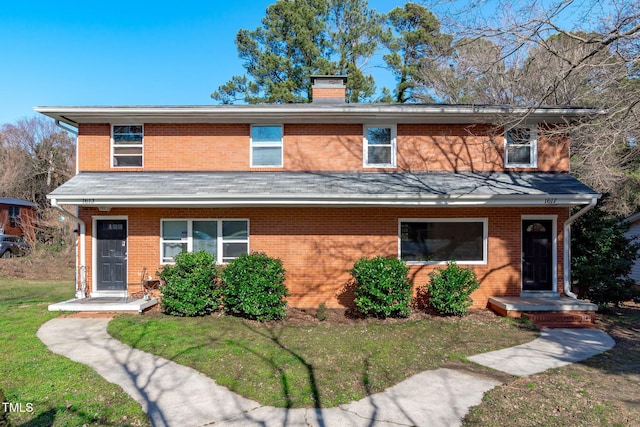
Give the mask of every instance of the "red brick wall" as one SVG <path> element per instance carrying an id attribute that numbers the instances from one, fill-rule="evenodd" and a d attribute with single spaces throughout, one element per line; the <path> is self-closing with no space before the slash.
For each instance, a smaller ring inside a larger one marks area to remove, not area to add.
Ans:
<path id="1" fill-rule="evenodd" d="M 20 222 L 16 226 L 12 226 L 9 217 L 9 204 L 0 204 L 0 228 L 4 228 L 4 233 L 10 235 L 21 236 L 25 235 L 27 239 L 31 239 L 30 231 L 32 235 L 36 231 L 32 228 L 35 224 L 35 210 L 29 206 L 20 206 Z"/>
<path id="2" fill-rule="evenodd" d="M 81 208 L 80 215 L 87 225 L 87 277 L 91 286 L 92 271 L 91 258 L 92 216 L 127 215 L 129 220 L 128 261 L 128 278 L 130 290 L 137 289 L 141 279 L 140 274 L 144 266 L 152 275 L 160 266 L 160 252 L 159 231 L 161 218 L 246 218 L 250 220 L 250 250 L 264 252 L 283 261 L 287 274 L 286 283 L 291 293 L 290 305 L 300 307 L 317 307 L 319 303 L 326 302 L 329 307 L 338 307 L 352 304 L 352 295 L 339 296 L 351 278 L 348 271 L 361 256 L 398 256 L 398 218 L 488 218 L 488 264 L 473 266 L 482 286 L 473 294 L 474 306 L 484 308 L 490 295 L 520 295 L 521 215 L 557 215 L 558 237 L 557 251 L 558 259 L 558 289 L 562 288 L 562 261 L 563 257 L 562 224 L 568 217 L 568 208 L 533 208 L 271 208 L 171 209 L 151 208 L 113 209 L 109 212 L 100 212 L 95 209 Z M 428 274 L 435 266 L 411 266 L 410 273 L 415 286 L 423 286 L 428 280 Z"/>
<path id="3" fill-rule="evenodd" d="M 81 171 L 146 170 L 216 171 L 221 170 L 238 171 L 267 169 L 250 167 L 250 124 L 150 124 L 144 125 L 144 168 L 120 168 L 114 169 L 110 167 L 110 124 L 81 124 L 79 128 L 78 145 L 79 166 Z M 399 170 L 430 171 L 444 170 L 473 171 L 504 170 L 503 136 L 489 125 L 450 125 L 398 124 L 397 129 L 397 165 Z M 363 170 L 363 124 L 285 124 L 284 129 L 284 167 L 274 170 L 318 170 L 351 171 Z M 568 139 L 550 140 L 539 134 L 538 147 L 538 171 L 569 171 Z"/>

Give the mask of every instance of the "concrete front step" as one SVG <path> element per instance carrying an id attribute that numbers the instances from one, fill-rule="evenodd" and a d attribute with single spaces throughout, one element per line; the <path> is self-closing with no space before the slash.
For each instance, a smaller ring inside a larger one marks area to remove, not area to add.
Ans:
<path id="1" fill-rule="evenodd" d="M 594 312 L 549 312 L 527 313 L 522 313 L 522 315 L 530 320 L 535 325 L 540 328 L 595 328 L 594 319 Z"/>

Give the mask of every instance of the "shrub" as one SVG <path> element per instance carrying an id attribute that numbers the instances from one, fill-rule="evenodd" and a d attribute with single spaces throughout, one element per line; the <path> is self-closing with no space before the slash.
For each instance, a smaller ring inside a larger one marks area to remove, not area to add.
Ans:
<path id="1" fill-rule="evenodd" d="M 327 320 L 328 316 L 326 303 L 323 302 L 319 304 L 316 314 L 316 318 L 321 322 Z"/>
<path id="2" fill-rule="evenodd" d="M 285 271 L 280 260 L 268 257 L 265 253 L 254 252 L 249 255 L 244 254 L 230 262 L 222 272 L 221 276 L 223 285 L 224 307 L 226 311 L 234 315 L 262 321 L 280 319 L 285 317 L 287 304 L 285 297 L 289 295 L 287 287 L 284 283 L 285 277 Z"/>
<path id="3" fill-rule="evenodd" d="M 194 253 L 182 252 L 175 257 L 175 265 L 165 265 L 160 272 L 160 276 L 164 283 L 161 289 L 162 294 L 161 305 L 163 311 L 168 314 L 179 316 L 201 316 L 209 314 L 218 308 L 220 304 L 220 291 L 216 283 L 218 276 L 218 272 L 213 256 L 207 252 L 202 251 Z"/>
<path id="4" fill-rule="evenodd" d="M 355 295 L 354 301 L 359 312 L 365 315 L 369 315 L 381 318 L 392 317 L 408 317 L 411 313 L 412 284 L 408 277 L 408 269 L 403 261 L 393 258 L 386 258 L 379 256 L 371 259 L 363 258 L 357 261 L 350 272 L 354 278 L 356 286 L 354 291 Z"/>
<path id="5" fill-rule="evenodd" d="M 618 306 L 620 302 L 633 298 L 632 288 L 634 281 L 629 277 L 640 248 L 640 244 L 624 234 L 629 230 L 629 223 L 604 211 L 598 205 L 578 219 L 572 226 L 571 234 L 572 246 L 572 275 L 573 285 L 577 287 L 579 298 L 589 298 L 591 302 L 597 304 L 601 310 L 607 309 L 610 303 Z"/>
<path id="6" fill-rule="evenodd" d="M 430 305 L 443 315 L 449 315 L 462 316 L 466 314 L 468 307 L 472 304 L 472 300 L 469 295 L 478 288 L 479 284 L 476 275 L 472 269 L 459 267 L 454 261 L 448 263 L 445 269 L 437 268 L 429 274 L 430 278 L 430 284 L 428 290 Z"/>

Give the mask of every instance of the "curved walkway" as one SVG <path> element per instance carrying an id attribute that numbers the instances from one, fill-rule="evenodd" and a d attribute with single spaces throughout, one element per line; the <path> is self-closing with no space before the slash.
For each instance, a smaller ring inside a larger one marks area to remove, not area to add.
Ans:
<path id="1" fill-rule="evenodd" d="M 109 381 L 119 385 L 140 404 L 154 426 L 321 426 L 458 426 L 470 407 L 480 403 L 484 393 L 498 385 L 496 381 L 449 369 L 439 369 L 420 373 L 384 391 L 358 401 L 332 408 L 304 408 L 292 409 L 267 407 L 233 393 L 197 371 L 151 354 L 134 349 L 111 337 L 106 330 L 110 319 L 90 318 L 56 318 L 42 325 L 36 336 L 54 352 L 91 367 Z M 585 359 L 612 348 L 615 343 L 605 332 L 593 329 L 548 329 L 542 331 L 541 337 L 527 344 L 470 357 L 474 362 L 515 375 L 525 376 Z"/>

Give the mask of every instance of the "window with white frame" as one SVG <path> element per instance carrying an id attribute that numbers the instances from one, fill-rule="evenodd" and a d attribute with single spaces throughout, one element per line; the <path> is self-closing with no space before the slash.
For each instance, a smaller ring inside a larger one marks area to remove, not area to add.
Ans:
<path id="1" fill-rule="evenodd" d="M 211 254 L 219 264 L 228 262 L 249 251 L 249 220 L 223 219 L 162 219 L 161 224 L 161 262 L 165 264 L 174 262 L 174 257 L 181 252 L 195 252 L 203 250 Z"/>
<path id="2" fill-rule="evenodd" d="M 251 125 L 251 167 L 283 167 L 283 127 L 280 125 Z"/>
<path id="3" fill-rule="evenodd" d="M 529 126 L 519 126 L 510 128 L 505 131 L 505 167 L 509 168 L 520 167 L 526 167 L 528 168 L 537 167 L 537 134 L 535 125 Z"/>
<path id="4" fill-rule="evenodd" d="M 436 264 L 452 261 L 464 264 L 485 264 L 487 260 L 487 242 L 488 238 L 487 225 L 487 218 L 461 218 L 459 219 L 399 219 L 399 257 L 410 263 Z"/>
<path id="5" fill-rule="evenodd" d="M 112 167 L 143 167 L 143 125 L 112 125 L 111 149 L 112 159 Z"/>
<path id="6" fill-rule="evenodd" d="M 396 126 L 364 126 L 363 155 L 365 167 L 395 167 L 396 161 Z"/>

